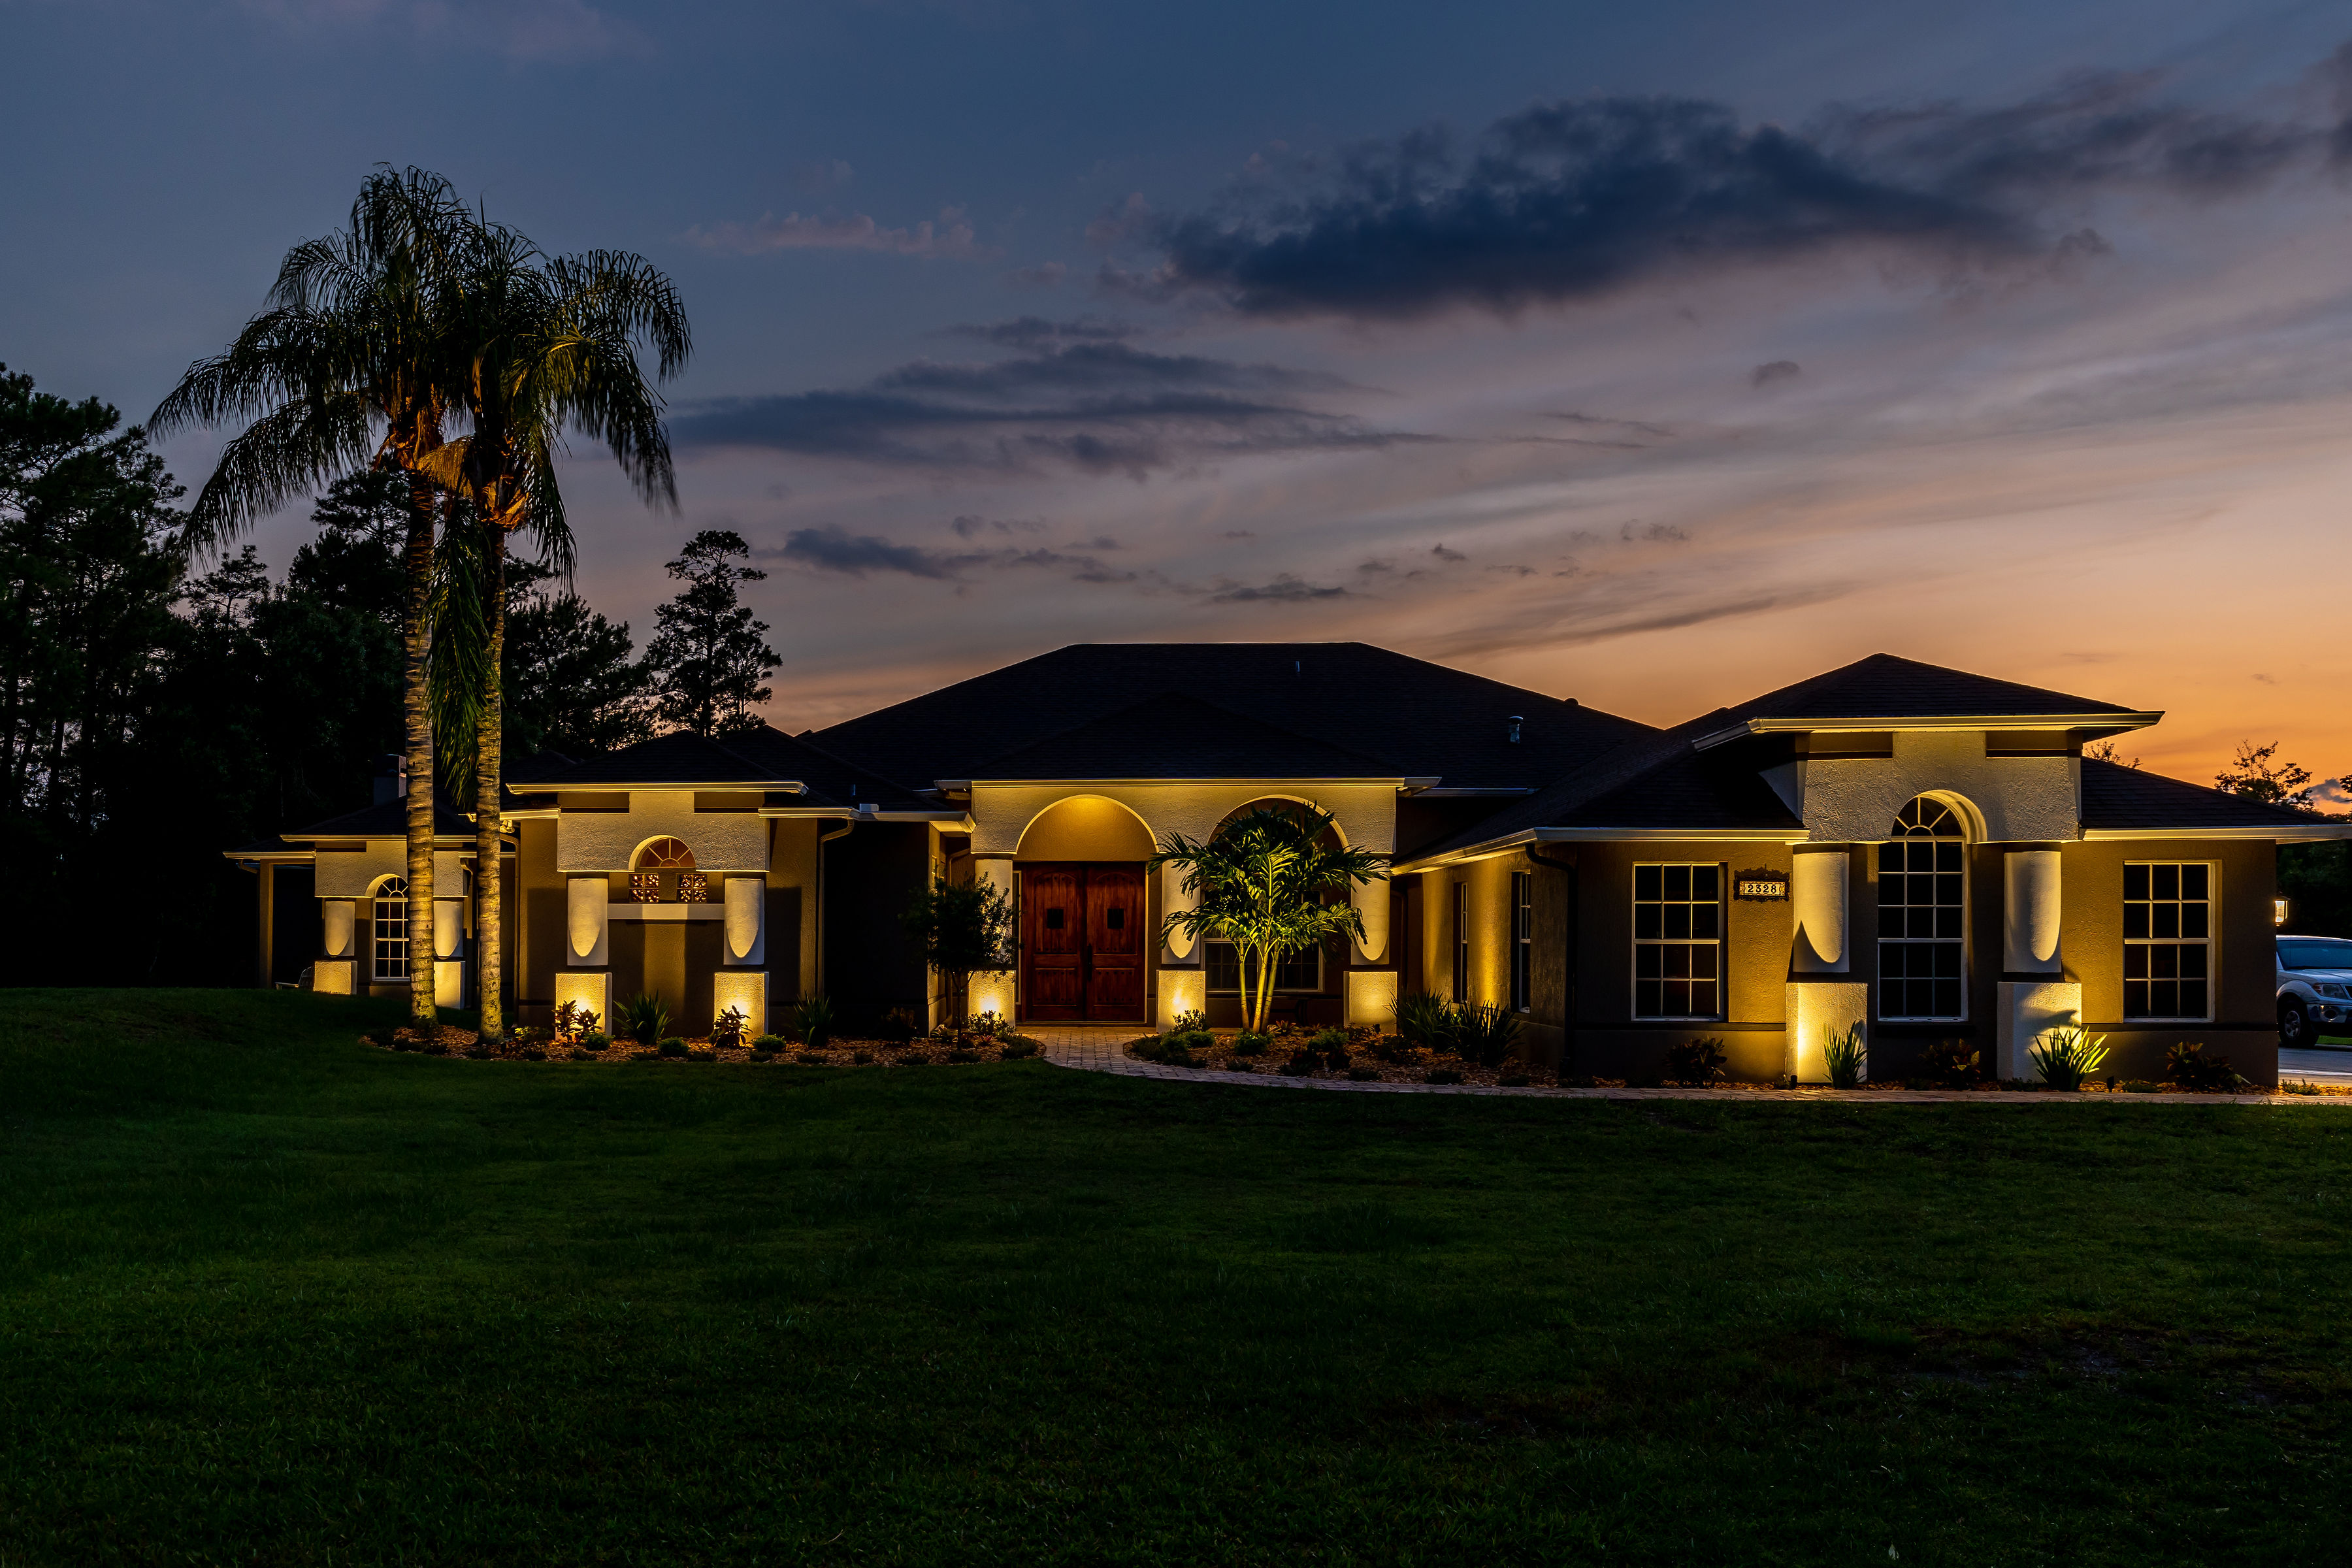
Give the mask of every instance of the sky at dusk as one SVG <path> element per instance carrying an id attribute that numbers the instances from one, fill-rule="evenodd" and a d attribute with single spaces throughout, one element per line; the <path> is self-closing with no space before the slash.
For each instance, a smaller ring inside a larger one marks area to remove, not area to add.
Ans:
<path id="1" fill-rule="evenodd" d="M 2165 772 L 2204 778 L 2248 737 L 2331 774 L 2352 771 L 2344 601 L 2352 557 L 2352 12 L 2321 4 L 1422 4 L 1125 5 L 1042 0 L 817 0 L 762 5 L 559 0 L 0 0 L 1 359 L 58 394 L 103 396 L 136 418 L 256 309 L 286 247 L 337 226 L 376 163 L 431 167 L 550 249 L 635 249 L 679 284 L 698 347 L 669 396 L 682 513 L 651 515 L 584 446 L 565 472 L 585 596 L 646 637 L 675 546 L 699 527 L 740 531 L 771 575 L 750 592 L 782 657 L 771 718 L 798 731 L 1074 640 L 1363 639 L 1664 724 L 1880 650 L 2170 713 L 2126 748 Z M 164 448 L 184 481 L 201 482 L 214 447 L 202 435 Z M 281 569 L 304 527 L 289 514 L 256 536 Z"/>

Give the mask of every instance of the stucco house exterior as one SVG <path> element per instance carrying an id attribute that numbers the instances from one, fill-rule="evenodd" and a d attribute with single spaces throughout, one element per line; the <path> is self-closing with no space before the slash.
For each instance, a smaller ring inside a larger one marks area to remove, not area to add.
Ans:
<path id="1" fill-rule="evenodd" d="M 601 758 L 530 758 L 509 770 L 506 906 L 519 1016 L 541 1023 L 567 999 L 602 1013 L 639 988 L 659 991 L 688 1028 L 731 1005 L 764 1026 L 796 998 L 824 994 L 851 1028 L 894 1008 L 1160 1026 L 1189 1009 L 1237 1019 L 1239 975 L 1229 948 L 1160 938 L 1182 894 L 1177 874 L 1143 866 L 1171 834 L 1200 838 L 1255 804 L 1294 801 L 1331 812 L 1343 842 L 1393 858 L 1394 878 L 1355 891 L 1365 939 L 1297 956 L 1277 972 L 1278 1011 L 1303 1023 L 1386 1024 L 1400 994 L 1421 990 L 1514 1009 L 1533 1059 L 1607 1076 L 1654 1074 L 1678 1039 L 1722 1038 L 1734 1077 L 1819 1079 L 1827 1036 L 1861 1022 L 1881 1077 L 1938 1039 L 1970 1039 L 1999 1077 L 2031 1076 L 2024 1052 L 2043 1028 L 2075 1022 L 2108 1037 L 2113 1071 L 2149 1078 L 2175 1040 L 2203 1040 L 2258 1081 L 2275 1081 L 2273 872 L 2277 844 L 2352 835 L 2352 827 L 2084 756 L 2084 745 L 2155 723 L 2162 715 L 1879 655 L 1664 731 L 1364 644 L 1116 644 L 1070 646 L 798 738 L 768 727 L 720 742 L 674 734 Z M 261 873 L 262 979 L 341 992 L 405 987 L 399 805 L 385 804 L 231 853 Z M 1014 897 L 1022 932 L 1016 966 L 948 997 L 900 936 L 896 914 L 929 877 L 992 881 Z M 436 870 L 443 999 L 466 1001 L 473 824 L 448 811 Z"/>

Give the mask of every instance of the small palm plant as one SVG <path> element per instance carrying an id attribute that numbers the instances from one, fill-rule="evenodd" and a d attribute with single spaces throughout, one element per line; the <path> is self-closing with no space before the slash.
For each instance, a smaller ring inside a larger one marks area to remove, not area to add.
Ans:
<path id="1" fill-rule="evenodd" d="M 657 994 L 648 992 L 641 992 L 625 1000 L 620 1009 L 623 1027 L 629 1037 L 646 1047 L 656 1046 L 668 1034 L 670 1020 L 667 1008 Z"/>
<path id="2" fill-rule="evenodd" d="M 1178 866 L 1184 871 L 1181 888 L 1198 902 L 1166 917 L 1162 935 L 1182 931 L 1189 941 L 1215 940 L 1232 942 L 1240 962 L 1245 1028 L 1265 1030 L 1273 1004 L 1276 969 L 1284 958 L 1342 935 L 1363 940 L 1360 914 L 1343 896 L 1355 884 L 1388 879 L 1387 856 L 1324 842 L 1334 816 L 1311 807 L 1302 811 L 1259 808 L 1223 825 L 1205 842 L 1171 834 L 1148 867 Z"/>
<path id="3" fill-rule="evenodd" d="M 802 1000 L 794 1008 L 793 1015 L 793 1026 L 806 1047 L 813 1050 L 824 1048 L 828 1044 L 835 1020 L 834 1006 L 826 996 L 815 995 Z"/>
<path id="4" fill-rule="evenodd" d="M 2104 1064 L 2108 1054 L 2102 1037 L 2090 1037 L 2081 1027 L 2066 1026 L 2045 1031 L 2032 1049 L 2031 1058 L 2043 1083 L 2055 1091 L 2074 1092 Z"/>
<path id="5" fill-rule="evenodd" d="M 1859 1022 L 1848 1026 L 1843 1032 L 1830 1037 L 1824 1047 L 1824 1064 L 1832 1087 L 1842 1090 L 1858 1088 L 1866 1066 L 1866 1043 L 1864 1026 Z"/>
<path id="6" fill-rule="evenodd" d="M 1520 1038 L 1520 1020 L 1515 1013 L 1499 1005 L 1464 1003 L 1454 1007 L 1453 1027 L 1455 1048 L 1461 1056 L 1485 1067 L 1497 1066 L 1513 1054 Z"/>
<path id="7" fill-rule="evenodd" d="M 1451 1002 L 1427 992 L 1415 992 L 1401 997 L 1393 1009 L 1398 1021 L 1398 1032 L 1406 1041 L 1443 1055 L 1455 1051 L 1458 1038 L 1456 1014 Z"/>

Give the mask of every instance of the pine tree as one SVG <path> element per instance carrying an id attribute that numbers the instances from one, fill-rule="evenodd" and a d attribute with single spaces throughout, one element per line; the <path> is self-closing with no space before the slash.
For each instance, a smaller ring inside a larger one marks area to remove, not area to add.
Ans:
<path id="1" fill-rule="evenodd" d="M 736 563 L 750 557 L 750 545 L 731 530 L 705 530 L 695 535 L 666 570 L 688 585 L 656 611 L 658 631 L 647 649 L 646 664 L 656 676 L 656 714 L 662 726 L 714 737 L 758 727 L 761 721 L 753 710 L 772 694 L 765 680 L 781 660 L 765 640 L 769 626 L 740 602 L 740 584 L 765 580 L 765 573 Z"/>

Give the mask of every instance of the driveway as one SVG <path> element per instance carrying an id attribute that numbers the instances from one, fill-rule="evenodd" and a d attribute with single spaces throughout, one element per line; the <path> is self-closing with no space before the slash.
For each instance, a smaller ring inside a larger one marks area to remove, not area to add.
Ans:
<path id="1" fill-rule="evenodd" d="M 2315 1048 L 2304 1050 L 2279 1050 L 2278 1068 L 2281 1079 L 2305 1080 L 2319 1083 L 2352 1084 L 2352 1048 Z"/>

